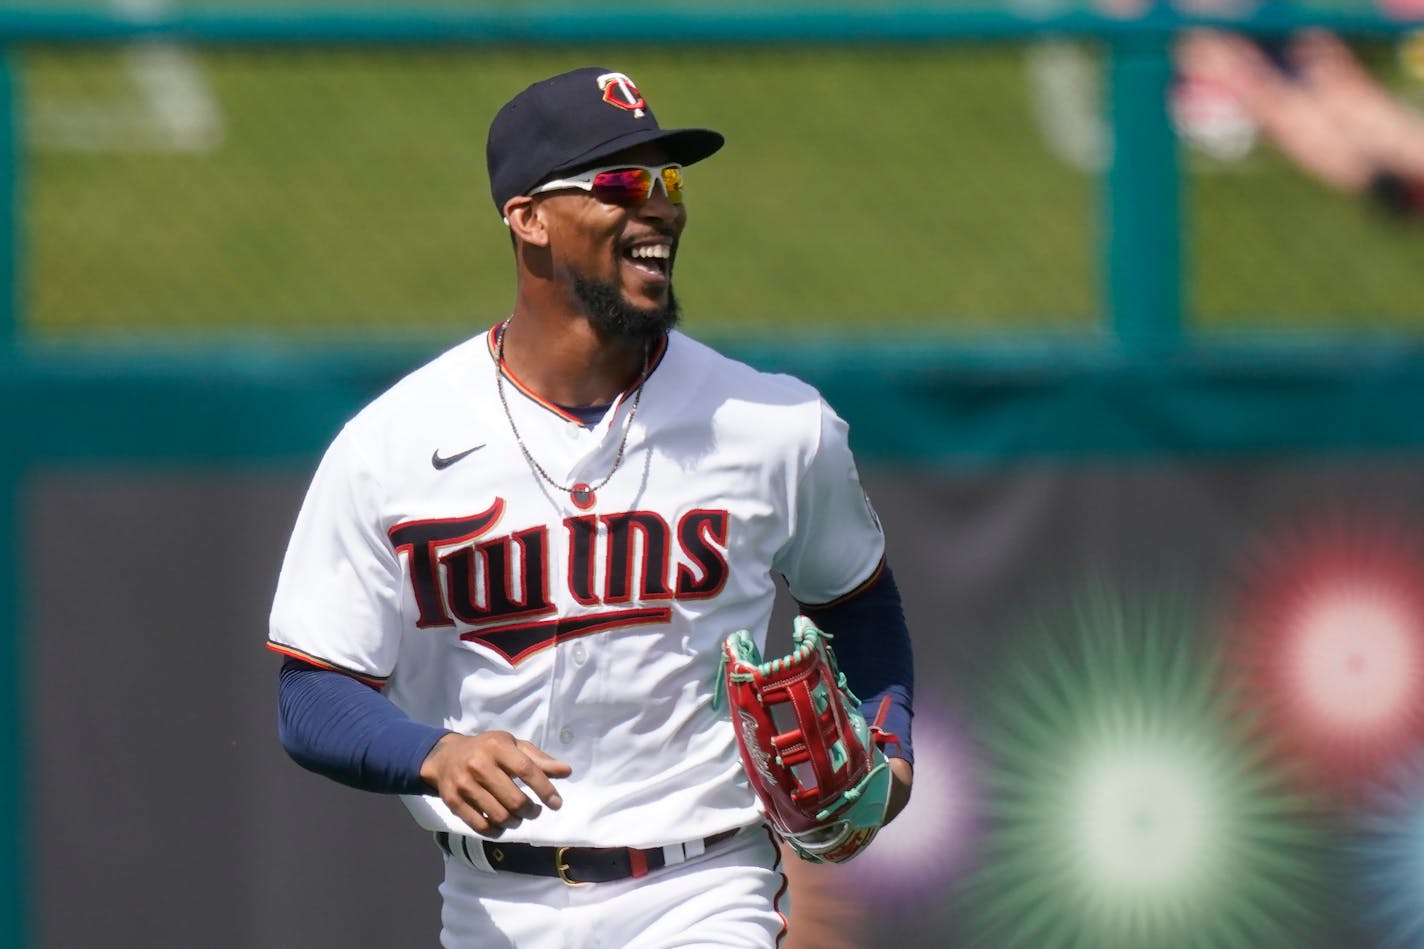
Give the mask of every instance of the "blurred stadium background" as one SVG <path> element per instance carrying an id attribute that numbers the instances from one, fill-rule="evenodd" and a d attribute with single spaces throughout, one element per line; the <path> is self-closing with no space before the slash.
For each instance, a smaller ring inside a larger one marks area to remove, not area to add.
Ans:
<path id="1" fill-rule="evenodd" d="M 120 1 L 0 6 L 0 274 L 11 291 L 0 301 L 6 620 L 10 689 L 0 690 L 0 930 L 17 946 L 432 946 L 438 930 L 437 854 L 393 802 L 354 794 L 298 771 L 275 746 L 272 703 L 276 662 L 261 647 L 278 558 L 312 465 L 340 422 L 393 377 L 504 316 L 512 296 L 508 245 L 488 198 L 482 143 L 493 110 L 530 80 L 596 62 L 631 73 L 666 124 L 705 124 L 727 133 L 729 148 L 689 174 L 690 225 L 677 275 L 688 331 L 754 363 L 807 377 L 847 416 L 905 593 L 919 659 L 919 783 L 910 810 L 863 859 L 845 868 L 795 868 L 792 946 L 1197 947 L 1418 946 L 1424 937 L 1424 388 L 1424 218 L 1404 218 L 1313 181 L 1220 100 L 1191 116 L 1173 112 L 1172 40 L 1202 23 L 1273 38 L 1313 25 L 1337 30 L 1399 101 L 1424 108 L 1424 49 L 1412 22 L 1361 2 L 1098 9 L 1037 1 L 988 7 L 934 2 L 583 4 Z"/>

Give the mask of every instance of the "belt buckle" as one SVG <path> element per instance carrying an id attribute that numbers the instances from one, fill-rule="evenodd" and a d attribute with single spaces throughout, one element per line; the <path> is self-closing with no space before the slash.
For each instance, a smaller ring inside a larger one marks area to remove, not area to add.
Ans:
<path id="1" fill-rule="evenodd" d="M 564 862 L 566 852 L 571 848 L 567 846 L 562 846 L 557 849 L 555 860 L 555 866 L 558 877 L 563 883 L 570 887 L 579 887 L 591 885 L 589 882 L 581 882 L 572 880 L 566 873 L 570 868 L 568 864 Z"/>

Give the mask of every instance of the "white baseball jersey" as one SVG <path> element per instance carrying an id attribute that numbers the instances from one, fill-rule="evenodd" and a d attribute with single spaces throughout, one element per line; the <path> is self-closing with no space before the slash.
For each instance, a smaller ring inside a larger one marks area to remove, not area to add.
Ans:
<path id="1" fill-rule="evenodd" d="M 846 427 L 813 388 L 790 377 L 758 372 L 674 331 L 658 348 L 616 469 L 614 463 L 634 401 L 628 393 L 590 430 L 505 375 L 504 390 L 519 435 L 533 460 L 562 485 L 597 484 L 612 470 L 587 510 L 539 476 L 526 460 L 498 398 L 493 330 L 450 350 L 390 388 L 349 422 L 327 450 L 304 501 L 283 565 L 271 617 L 271 646 L 374 682 L 411 718 L 466 734 L 499 729 L 527 739 L 572 766 L 572 776 L 555 782 L 565 803 L 503 837 L 537 844 L 652 847 L 704 836 L 759 820 L 756 802 L 744 779 L 728 711 L 711 707 L 723 638 L 747 628 L 764 648 L 778 572 L 801 602 L 824 603 L 851 592 L 874 575 L 885 545 L 848 448 Z M 468 834 L 472 831 L 434 795 L 402 798 L 422 827 Z"/>

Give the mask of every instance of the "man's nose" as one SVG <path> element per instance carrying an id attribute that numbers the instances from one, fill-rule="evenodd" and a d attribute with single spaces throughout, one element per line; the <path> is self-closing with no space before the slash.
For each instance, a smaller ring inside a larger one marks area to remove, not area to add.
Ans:
<path id="1" fill-rule="evenodd" d="M 640 216 L 644 216 L 669 221 L 675 220 L 682 211 L 681 205 L 673 203 L 668 196 L 665 187 L 661 181 L 656 181 L 654 185 L 650 196 L 638 209 Z"/>

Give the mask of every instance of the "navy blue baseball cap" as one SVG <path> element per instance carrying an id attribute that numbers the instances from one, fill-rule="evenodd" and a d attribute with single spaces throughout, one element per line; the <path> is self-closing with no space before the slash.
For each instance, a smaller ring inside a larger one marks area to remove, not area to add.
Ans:
<path id="1" fill-rule="evenodd" d="M 663 129 L 632 79 L 623 73 L 601 67 L 584 67 L 534 83 L 503 106 L 491 122 L 487 143 L 487 161 L 492 197 L 501 215 L 506 201 L 562 174 L 596 165 L 601 159 L 634 146 L 656 142 L 673 161 L 687 166 L 716 152 L 725 143 L 721 133 L 701 128 Z"/>

